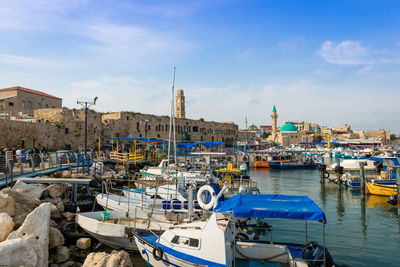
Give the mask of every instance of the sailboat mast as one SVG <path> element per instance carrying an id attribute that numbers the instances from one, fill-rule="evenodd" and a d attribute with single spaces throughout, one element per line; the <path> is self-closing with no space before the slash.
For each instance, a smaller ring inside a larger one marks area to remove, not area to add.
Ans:
<path id="1" fill-rule="evenodd" d="M 170 125 L 169 129 L 168 148 L 168 164 L 167 162 L 168 166 L 170 161 L 171 143 L 171 140 L 172 130 L 174 118 L 174 95 L 175 77 L 175 73 L 176 67 L 174 67 L 173 70 L 173 81 L 171 90 L 171 94 L 170 111 Z"/>

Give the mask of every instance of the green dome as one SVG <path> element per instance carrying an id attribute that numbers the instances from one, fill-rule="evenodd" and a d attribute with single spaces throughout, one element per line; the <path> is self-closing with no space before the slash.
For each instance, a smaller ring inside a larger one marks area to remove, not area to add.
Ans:
<path id="1" fill-rule="evenodd" d="M 248 129 L 249 130 L 256 130 L 257 128 L 257 126 L 253 124 L 249 126 Z"/>
<path id="2" fill-rule="evenodd" d="M 280 132 L 296 132 L 298 131 L 295 125 L 294 125 L 290 123 L 287 123 L 281 127 Z"/>

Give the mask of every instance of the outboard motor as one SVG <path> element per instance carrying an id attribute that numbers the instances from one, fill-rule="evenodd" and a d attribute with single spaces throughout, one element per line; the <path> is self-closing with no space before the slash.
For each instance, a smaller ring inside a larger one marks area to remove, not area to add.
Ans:
<path id="1" fill-rule="evenodd" d="M 248 168 L 246 163 L 244 163 L 240 165 L 239 169 L 242 175 L 246 175 Z"/>
<path id="2" fill-rule="evenodd" d="M 318 267 L 323 265 L 324 261 L 324 250 L 322 246 L 317 244 L 316 242 L 310 242 L 305 245 L 304 245 L 302 250 L 301 253 L 301 258 L 306 262 L 308 266 L 313 267 Z M 325 247 L 326 265 L 328 267 L 336 266 L 331 256 L 326 248 Z"/>

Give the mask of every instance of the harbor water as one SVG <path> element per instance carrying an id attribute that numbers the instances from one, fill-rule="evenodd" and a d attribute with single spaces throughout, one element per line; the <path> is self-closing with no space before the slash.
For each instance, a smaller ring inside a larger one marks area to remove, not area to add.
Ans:
<path id="1" fill-rule="evenodd" d="M 343 187 L 339 188 L 336 184 L 327 182 L 321 185 L 318 170 L 282 170 L 260 169 L 250 169 L 249 174 L 253 181 L 257 182 L 261 193 L 272 194 L 307 195 L 326 213 L 327 223 L 325 227 L 326 237 L 326 245 L 335 262 L 348 264 L 350 266 L 400 266 L 400 226 L 397 211 L 393 206 L 387 203 L 387 197 L 371 196 L 366 196 L 364 203 L 359 190 L 351 190 Z M 307 237 L 305 233 L 306 227 L 304 221 L 280 220 L 266 220 L 272 227 L 272 239 L 276 242 L 291 242 L 302 243 L 313 241 L 323 244 L 322 236 L 323 232 L 322 222 L 307 222 Z M 132 258 L 135 262 L 135 266 L 146 266 L 139 254 L 131 254 Z"/>
<path id="2" fill-rule="evenodd" d="M 286 170 L 252 169 L 249 173 L 253 180 L 258 183 L 261 193 L 272 194 L 307 195 L 325 212 L 327 219 L 326 230 L 326 245 L 334 260 L 340 263 L 345 263 L 351 266 L 400 266 L 400 226 L 397 211 L 393 206 L 386 202 L 388 198 L 377 196 L 366 196 L 364 203 L 359 190 L 353 190 L 343 187 L 339 188 L 336 184 L 327 182 L 321 185 L 318 170 Z M 279 241 L 305 242 L 305 227 L 303 222 L 291 221 L 273 221 L 269 221 L 273 226 L 273 239 Z M 308 241 L 316 241 L 322 245 L 322 223 L 308 223 Z"/>

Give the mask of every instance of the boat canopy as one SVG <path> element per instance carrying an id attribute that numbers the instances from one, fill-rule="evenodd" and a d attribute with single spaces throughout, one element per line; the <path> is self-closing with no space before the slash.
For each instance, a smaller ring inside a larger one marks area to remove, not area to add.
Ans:
<path id="1" fill-rule="evenodd" d="M 179 146 L 186 149 L 189 149 L 197 145 L 202 145 L 206 147 L 211 148 L 218 146 L 216 145 L 225 144 L 222 142 L 196 142 L 194 143 L 180 143 Z"/>
<path id="2" fill-rule="evenodd" d="M 252 218 L 256 217 L 261 218 L 276 218 L 302 220 L 314 220 L 326 223 L 326 218 L 324 212 L 307 196 L 296 196 L 272 194 L 261 194 L 255 195 L 239 194 L 227 200 L 219 202 L 214 210 L 216 212 L 225 212 L 232 211 L 234 217 L 248 217 Z"/>
<path id="3" fill-rule="evenodd" d="M 167 139 L 155 138 L 136 137 L 135 137 L 103 137 L 104 139 L 117 140 L 124 140 L 133 141 L 133 140 L 146 142 L 155 143 L 167 143 L 168 141 Z M 173 142 L 172 140 L 171 142 Z"/>
<path id="4" fill-rule="evenodd" d="M 395 166 L 399 166 L 400 165 L 399 160 L 397 157 L 372 157 L 368 159 L 374 161 L 381 163 L 379 162 L 383 162 L 384 160 L 391 161 L 393 162 Z"/>

